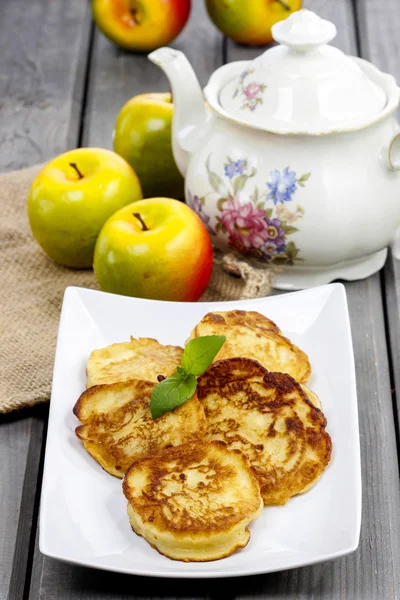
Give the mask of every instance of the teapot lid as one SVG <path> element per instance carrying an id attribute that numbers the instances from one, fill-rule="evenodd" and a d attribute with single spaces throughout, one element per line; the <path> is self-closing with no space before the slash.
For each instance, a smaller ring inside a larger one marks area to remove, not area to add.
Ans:
<path id="1" fill-rule="evenodd" d="M 221 87 L 218 96 L 219 104 L 228 116 L 263 129 L 280 133 L 322 133 L 354 128 L 375 116 L 386 106 L 388 99 L 383 87 L 374 80 L 362 66 L 365 61 L 348 56 L 338 49 L 327 44 L 336 36 L 336 28 L 334 24 L 321 18 L 307 9 L 303 9 L 271 27 L 273 38 L 281 44 L 268 50 L 242 68 Z"/>

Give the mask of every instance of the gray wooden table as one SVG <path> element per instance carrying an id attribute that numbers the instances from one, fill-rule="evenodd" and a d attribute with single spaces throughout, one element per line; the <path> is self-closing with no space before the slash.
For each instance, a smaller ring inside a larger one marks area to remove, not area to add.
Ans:
<path id="1" fill-rule="evenodd" d="M 373 599 L 400 598 L 400 507 L 398 457 L 399 445 L 399 416 L 396 390 L 400 385 L 400 265 L 390 256 L 383 271 L 364 281 L 346 283 L 352 325 L 358 384 L 363 486 L 363 514 L 360 545 L 357 551 L 348 557 L 310 567 L 263 576 L 218 580 L 162 580 L 120 575 L 72 566 L 41 556 L 37 544 L 37 523 L 48 408 L 43 406 L 1 419 L 0 434 L 0 599 L 103 600 L 135 598 L 235 599 Z M 15 169 L 46 160 L 63 151 L 82 145 L 111 147 L 113 123 L 120 108 L 131 96 L 146 91 L 167 90 L 168 84 L 161 72 L 143 56 L 126 53 L 114 47 L 92 25 L 89 3 L 85 0 L 0 0 L 0 171 Z M 305 0 L 304 4 L 335 23 L 339 33 L 334 43 L 346 52 L 363 56 L 400 80 L 400 0 Z M 207 18 L 202 0 L 192 0 L 193 8 L 190 22 L 173 46 L 186 52 L 203 85 L 214 70 L 225 62 L 255 57 L 262 50 L 239 47 L 221 35 Z"/>

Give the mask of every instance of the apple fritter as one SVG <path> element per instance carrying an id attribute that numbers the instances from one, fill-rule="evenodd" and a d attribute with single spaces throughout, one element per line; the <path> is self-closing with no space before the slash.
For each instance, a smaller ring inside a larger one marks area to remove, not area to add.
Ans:
<path id="1" fill-rule="evenodd" d="M 326 419 L 322 412 L 311 403 L 298 383 L 288 374 L 268 371 L 257 362 L 246 358 L 231 358 L 214 363 L 198 380 L 197 395 L 204 407 L 208 425 L 206 439 L 224 441 L 231 449 L 238 449 L 246 454 L 258 477 L 265 505 L 283 504 L 293 496 L 302 492 L 315 483 L 329 462 L 331 455 L 331 440 L 326 430 Z"/>
<path id="2" fill-rule="evenodd" d="M 99 384 L 111 383 L 133 379 L 140 379 L 148 381 L 157 381 L 157 375 L 168 377 L 180 363 L 183 349 L 176 346 L 165 346 L 150 338 L 131 338 L 130 342 L 117 343 L 104 348 L 95 350 L 90 354 L 87 365 L 87 388 Z"/>
<path id="3" fill-rule="evenodd" d="M 152 382 L 137 380 L 100 385 L 89 388 L 82 394 L 75 405 L 73 412 L 83 424 L 76 428 L 76 435 L 83 443 L 86 449 L 107 472 L 121 478 L 129 466 L 136 460 L 144 456 L 150 456 L 165 448 L 191 442 L 201 438 L 205 435 L 207 425 L 202 405 L 195 396 L 180 406 L 156 419 L 152 418 L 149 405 L 152 392 L 156 384 Z"/>
<path id="4" fill-rule="evenodd" d="M 226 335 L 226 340 L 214 361 L 237 357 L 250 358 L 256 360 L 270 371 L 289 373 L 299 383 L 306 383 L 311 374 L 311 367 L 307 355 L 282 334 L 276 324 L 262 315 L 253 311 L 234 310 L 232 311 L 207 313 L 191 332 L 191 338 L 207 335 Z"/>
<path id="5" fill-rule="evenodd" d="M 128 502 L 128 513 L 133 531 L 145 538 L 158 551 L 170 558 L 187 562 L 216 560 L 232 554 L 236 549 L 246 546 L 251 536 L 247 525 L 260 515 L 263 507 L 258 481 L 247 459 L 240 451 L 230 450 L 221 442 L 207 442 L 201 441 L 165 450 L 156 455 L 136 461 L 127 471 L 123 483 L 123 490 Z"/>

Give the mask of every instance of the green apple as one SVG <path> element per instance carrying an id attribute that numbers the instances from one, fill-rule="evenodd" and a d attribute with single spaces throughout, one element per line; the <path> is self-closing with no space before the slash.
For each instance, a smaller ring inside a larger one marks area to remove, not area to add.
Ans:
<path id="1" fill-rule="evenodd" d="M 114 134 L 114 150 L 129 162 L 139 177 L 145 198 L 158 196 L 179 199 L 184 199 L 184 181 L 175 163 L 172 151 L 171 133 L 173 112 L 173 106 L 170 93 L 150 93 L 136 96 L 126 103 L 117 117 Z"/>
<path id="2" fill-rule="evenodd" d="M 111 151 L 97 148 L 81 148 L 62 154 L 46 165 L 33 182 L 28 200 L 28 214 L 31 230 L 36 240 L 47 255 L 56 262 L 65 266 L 77 268 L 88 268 L 92 266 L 95 243 L 101 228 L 110 216 L 122 207 L 142 198 L 141 187 L 137 176 L 132 168 L 123 158 Z"/>

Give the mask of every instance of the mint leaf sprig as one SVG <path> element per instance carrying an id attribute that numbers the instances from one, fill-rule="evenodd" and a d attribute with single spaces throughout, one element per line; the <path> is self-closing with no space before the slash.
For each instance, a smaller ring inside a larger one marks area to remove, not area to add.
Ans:
<path id="1" fill-rule="evenodd" d="M 220 350 L 227 337 L 220 335 L 211 335 L 209 336 L 204 336 L 193 339 L 186 344 L 181 360 L 181 366 L 178 366 L 174 373 L 156 385 L 152 393 L 150 404 L 150 408 L 153 419 L 156 419 L 165 413 L 181 405 L 193 396 L 197 387 L 197 381 L 196 376 L 203 374 L 210 365 Z"/>

